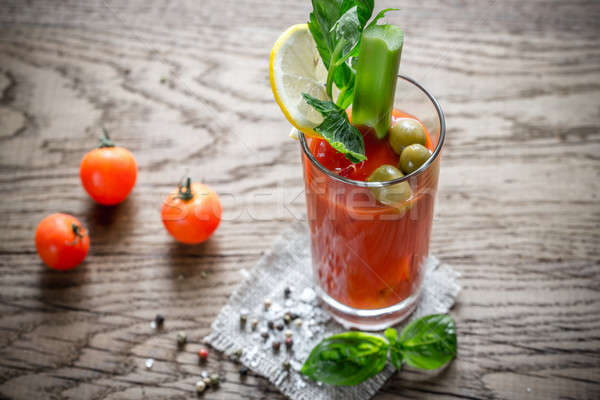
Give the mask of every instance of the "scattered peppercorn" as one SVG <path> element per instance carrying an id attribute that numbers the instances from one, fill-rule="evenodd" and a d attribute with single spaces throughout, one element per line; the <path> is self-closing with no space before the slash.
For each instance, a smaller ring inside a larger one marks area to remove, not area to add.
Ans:
<path id="1" fill-rule="evenodd" d="M 205 362 L 207 360 L 208 356 L 208 350 L 204 348 L 203 348 L 199 350 L 197 354 L 198 354 L 199 359 L 201 362 Z"/>
<path id="2" fill-rule="evenodd" d="M 269 336 L 269 334 L 267 330 L 262 330 L 261 332 L 261 336 L 266 340 Z"/>
<path id="3" fill-rule="evenodd" d="M 251 327 L 253 331 L 256 330 L 256 329 L 258 325 L 258 320 L 256 319 L 252 319 L 251 322 Z"/>
<path id="4" fill-rule="evenodd" d="M 210 379 L 212 387 L 213 386 L 218 386 L 220 382 L 220 376 L 217 374 L 211 374 L 209 379 Z"/>
<path id="5" fill-rule="evenodd" d="M 240 362 L 239 361 L 243 354 L 243 351 L 240 349 L 236 349 L 232 354 L 232 356 L 236 362 Z"/>
<path id="6" fill-rule="evenodd" d="M 267 310 L 271 307 L 272 303 L 272 302 L 269 298 L 265 298 L 264 301 L 264 309 Z"/>
<path id="7" fill-rule="evenodd" d="M 199 394 L 200 393 L 204 392 L 207 386 L 204 380 L 200 380 L 196 382 L 196 390 Z"/>
<path id="8" fill-rule="evenodd" d="M 290 323 L 292 319 L 291 314 L 289 313 L 285 313 L 283 318 L 286 325 Z"/>
<path id="9" fill-rule="evenodd" d="M 272 342 L 272 347 L 275 352 L 279 351 L 281 343 L 280 342 L 275 340 L 275 341 Z"/>
<path id="10" fill-rule="evenodd" d="M 177 344 L 179 347 L 183 347 L 186 344 L 187 340 L 187 335 L 185 332 L 181 331 L 178 331 L 176 337 Z"/>
<path id="11" fill-rule="evenodd" d="M 273 329 L 274 327 L 274 323 L 273 321 L 269 321 L 268 320 L 267 325 L 269 329 Z"/>
<path id="12" fill-rule="evenodd" d="M 290 361 L 286 360 L 282 362 L 282 366 L 284 370 L 289 371 L 291 367 Z"/>
<path id="13" fill-rule="evenodd" d="M 241 368 L 240 366 L 239 372 L 240 376 L 244 377 L 247 376 L 248 372 L 249 371 L 247 367 L 243 366 Z"/>
<path id="14" fill-rule="evenodd" d="M 285 340 L 285 344 L 288 349 L 292 347 L 293 345 L 293 339 L 291 337 L 287 337 Z"/>
<path id="15" fill-rule="evenodd" d="M 163 315 L 159 314 L 158 313 L 155 317 L 155 324 L 157 328 L 161 328 L 163 326 L 164 322 L 165 319 Z"/>
<path id="16" fill-rule="evenodd" d="M 284 290 L 284 296 L 285 298 L 289 298 L 289 297 L 291 293 L 291 289 L 288 287 L 287 286 Z"/>
<path id="17" fill-rule="evenodd" d="M 247 321 L 248 314 L 247 311 L 244 310 L 240 312 L 240 323 L 241 325 L 245 325 Z"/>
<path id="18" fill-rule="evenodd" d="M 281 323 L 279 323 L 276 325 L 276 329 L 280 331 L 283 331 L 284 327 L 285 326 Z"/>

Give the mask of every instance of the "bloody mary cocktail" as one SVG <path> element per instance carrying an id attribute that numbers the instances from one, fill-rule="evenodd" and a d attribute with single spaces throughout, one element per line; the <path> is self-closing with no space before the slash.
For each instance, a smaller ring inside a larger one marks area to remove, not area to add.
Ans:
<path id="1" fill-rule="evenodd" d="M 405 34 L 399 26 L 381 22 L 386 13 L 395 9 L 386 9 L 374 14 L 374 1 L 344 1 L 326 2 L 314 1 L 307 23 L 290 26 L 278 39 L 271 50 L 269 76 L 275 100 L 290 123 L 294 126 L 303 149 L 303 164 L 314 273 L 319 295 L 334 317 L 344 324 L 366 329 L 382 329 L 405 317 L 413 309 L 424 278 L 424 263 L 428 255 L 429 242 L 439 170 L 439 156 L 444 136 L 444 119 L 439 104 L 419 84 L 398 74 Z"/>
<path id="2" fill-rule="evenodd" d="M 394 109 L 391 126 L 404 119 L 414 119 L 422 124 L 426 135 L 425 145 L 432 154 L 426 163 L 412 173 L 392 182 L 368 182 L 368 178 L 380 165 L 397 165 L 399 158 L 388 140 L 379 140 L 371 129 L 359 127 L 364 139 L 366 160 L 358 164 L 351 163 L 324 140 L 302 136 L 303 166 L 314 276 L 321 298 L 335 317 L 344 324 L 365 329 L 379 329 L 404 318 L 414 308 L 424 277 L 424 262 L 428 255 L 435 197 L 439 173 L 440 154 L 444 133 L 444 122 L 440 107 L 422 88 L 406 78 L 400 77 L 398 85 L 405 93 L 412 92 L 412 99 L 403 104 L 400 99 L 399 106 L 415 108 L 416 114 L 410 114 Z M 385 204 L 377 199 L 379 189 L 393 186 L 395 181 L 410 186 L 410 196 Z"/>

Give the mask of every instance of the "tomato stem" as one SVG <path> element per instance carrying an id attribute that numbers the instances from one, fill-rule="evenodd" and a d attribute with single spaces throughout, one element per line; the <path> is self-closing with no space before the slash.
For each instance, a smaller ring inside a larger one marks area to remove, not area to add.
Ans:
<path id="1" fill-rule="evenodd" d="M 72 228 L 73 232 L 75 235 L 75 241 L 77 241 L 77 239 L 83 239 L 84 237 L 84 235 L 82 231 L 82 227 L 74 223 L 72 223 Z"/>
<path id="2" fill-rule="evenodd" d="M 107 130 L 103 127 L 102 129 L 103 133 L 103 135 L 100 139 L 100 143 L 98 147 L 100 148 L 115 147 L 114 143 L 113 143 L 108 134 Z"/>
<path id="3" fill-rule="evenodd" d="M 191 178 L 187 177 L 185 185 L 181 184 L 179 184 L 177 197 L 185 201 L 188 201 L 194 198 L 191 188 Z"/>

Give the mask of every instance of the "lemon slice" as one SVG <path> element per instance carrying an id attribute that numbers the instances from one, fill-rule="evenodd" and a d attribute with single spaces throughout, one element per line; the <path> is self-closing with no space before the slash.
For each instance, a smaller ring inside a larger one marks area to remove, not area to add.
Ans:
<path id="1" fill-rule="evenodd" d="M 298 130 L 309 136 L 320 137 L 313 129 L 323 121 L 323 116 L 305 102 L 302 93 L 306 93 L 321 100 L 328 100 L 325 88 L 325 83 L 327 76 L 327 71 L 322 63 L 314 41 L 306 24 L 298 24 L 290 27 L 281 35 L 274 45 L 271 51 L 269 69 L 271 86 L 275 99 L 288 121 Z"/>

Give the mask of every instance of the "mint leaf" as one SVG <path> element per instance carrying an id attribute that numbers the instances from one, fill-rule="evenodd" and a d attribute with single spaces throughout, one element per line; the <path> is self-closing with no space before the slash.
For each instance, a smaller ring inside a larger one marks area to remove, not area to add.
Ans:
<path id="1" fill-rule="evenodd" d="M 395 8 L 386 8 L 388 9 L 381 10 L 368 25 L 367 28 L 377 24 L 378 21 L 385 16 L 386 13 L 390 11 L 398 11 L 401 9 Z"/>
<path id="2" fill-rule="evenodd" d="M 322 123 L 313 129 L 323 136 L 333 148 L 342 153 L 353 163 L 357 163 L 366 160 L 363 137 L 359 131 L 351 125 L 344 109 L 329 101 L 324 101 L 303 93 L 302 95 L 307 103 L 320 113 L 324 119 Z"/>
<path id="3" fill-rule="evenodd" d="M 385 340 L 379 337 L 359 332 L 348 332 L 329 337 L 320 342 L 312 351 L 301 369 L 301 373 L 314 380 L 333 385 L 345 386 L 358 384 L 382 371 L 387 361 L 388 344 Z"/>
<path id="4" fill-rule="evenodd" d="M 396 351 L 400 352 L 408 365 L 418 368 L 430 370 L 439 368 L 443 366 L 455 357 L 457 344 L 454 320 L 449 315 L 435 314 L 421 318 L 410 323 L 404 328 L 398 341 L 393 347 Z"/>

